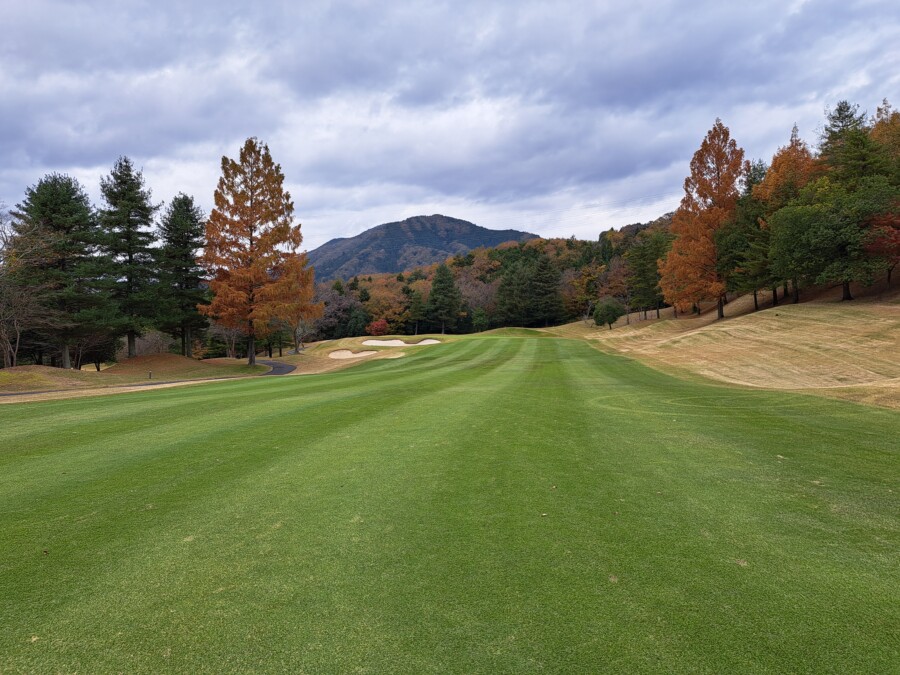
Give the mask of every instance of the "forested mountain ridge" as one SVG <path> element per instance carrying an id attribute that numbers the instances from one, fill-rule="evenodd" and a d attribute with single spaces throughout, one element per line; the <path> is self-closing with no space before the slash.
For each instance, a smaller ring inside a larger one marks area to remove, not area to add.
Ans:
<path id="1" fill-rule="evenodd" d="M 354 237 L 334 239 L 308 253 L 310 264 L 315 268 L 317 281 L 323 281 L 339 277 L 347 279 L 359 274 L 398 272 L 443 261 L 450 256 L 465 253 L 478 247 L 493 247 L 508 241 L 522 241 L 537 238 L 535 234 L 514 230 L 491 230 L 460 219 L 437 214 L 429 216 L 418 216 L 376 226 Z"/>

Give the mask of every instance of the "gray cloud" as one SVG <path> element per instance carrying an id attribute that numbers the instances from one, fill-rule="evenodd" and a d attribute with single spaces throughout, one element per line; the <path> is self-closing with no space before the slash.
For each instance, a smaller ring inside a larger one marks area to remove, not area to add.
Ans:
<path id="1" fill-rule="evenodd" d="M 896 98 L 900 85 L 900 21 L 891 1 L 767 1 L 752 3 L 688 2 L 534 2 L 284 3 L 194 2 L 175 8 L 144 2 L 28 2 L 3 9 L 4 38 L 0 55 L 0 198 L 11 205 L 47 171 L 72 172 L 96 196 L 98 179 L 122 153 L 141 164 L 156 198 L 167 199 L 182 190 L 193 193 L 209 209 L 222 153 L 233 155 L 248 135 L 264 138 L 285 170 L 310 247 L 395 217 L 434 209 L 501 228 L 527 222 L 544 234 L 595 236 L 600 229 L 636 220 L 649 209 L 673 206 L 691 155 L 715 118 L 721 116 L 750 157 L 768 157 L 787 137 L 794 121 L 811 143 L 825 107 L 845 97 L 873 110 L 882 97 Z"/>

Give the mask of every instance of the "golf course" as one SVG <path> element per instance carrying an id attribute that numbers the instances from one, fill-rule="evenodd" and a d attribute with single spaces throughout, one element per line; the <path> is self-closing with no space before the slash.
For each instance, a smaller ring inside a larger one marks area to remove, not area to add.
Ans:
<path id="1" fill-rule="evenodd" d="M 361 359 L 351 367 L 319 374 L 238 379 L 107 396 L 0 405 L 0 672 L 330 672 L 353 673 L 702 672 L 895 672 L 900 662 L 900 411 L 840 400 L 679 378 L 581 340 L 525 329 L 454 337 L 436 345 L 405 348 L 402 358 Z"/>

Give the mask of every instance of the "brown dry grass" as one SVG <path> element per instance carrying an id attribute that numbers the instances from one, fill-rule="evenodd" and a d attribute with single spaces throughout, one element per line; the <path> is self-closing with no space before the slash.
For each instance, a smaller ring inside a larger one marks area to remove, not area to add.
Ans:
<path id="1" fill-rule="evenodd" d="M 93 390 L 115 387 L 115 391 L 123 391 L 123 385 L 135 385 L 158 381 L 191 381 L 255 375 L 266 372 L 267 367 L 261 366 L 250 368 L 242 361 L 227 360 L 224 364 L 220 359 L 209 362 L 195 360 L 171 354 L 160 354 L 133 358 L 97 372 L 92 370 L 65 370 L 43 366 L 23 366 L 0 370 L 0 393 L 41 392 L 74 392 L 82 390 Z M 20 396 L 10 397 L 0 397 L 4 400 L 23 400 Z"/>
<path id="2" fill-rule="evenodd" d="M 630 326 L 619 322 L 612 331 L 581 322 L 550 330 L 562 336 L 587 339 L 600 349 L 628 355 L 659 369 L 683 376 L 700 377 L 742 386 L 809 392 L 887 407 L 900 408 L 900 292 L 884 293 L 846 303 L 839 302 L 839 290 L 829 289 L 813 301 L 796 305 L 789 304 L 752 313 L 752 297 L 743 297 L 729 304 L 725 313 L 734 317 L 719 322 L 713 310 L 698 317 L 641 321 L 632 320 Z"/>

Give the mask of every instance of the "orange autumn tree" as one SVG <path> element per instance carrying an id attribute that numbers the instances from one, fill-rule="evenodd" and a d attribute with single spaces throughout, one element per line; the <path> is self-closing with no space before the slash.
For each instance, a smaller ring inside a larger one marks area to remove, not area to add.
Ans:
<path id="1" fill-rule="evenodd" d="M 248 338 L 248 364 L 255 365 L 255 337 L 265 335 L 272 317 L 277 317 L 291 284 L 297 282 L 289 274 L 281 274 L 302 242 L 299 224 L 294 226 L 292 218 L 294 207 L 289 193 L 284 190 L 282 168 L 272 160 L 268 146 L 254 138 L 248 138 L 241 150 L 238 161 L 222 157 L 222 172 L 214 196 L 215 205 L 206 224 L 206 245 L 201 260 L 211 275 L 210 288 L 214 295 L 210 305 L 198 305 L 200 311 L 225 327 L 241 330 Z M 312 274 L 304 282 L 312 285 Z"/>
<path id="2" fill-rule="evenodd" d="M 789 144 L 778 149 L 772 158 L 772 162 L 762 181 L 753 187 L 753 196 L 766 204 L 766 212 L 770 214 L 785 206 L 799 195 L 800 190 L 814 178 L 818 168 L 816 160 L 806 143 L 800 139 L 796 124 L 792 130 Z"/>
<path id="3" fill-rule="evenodd" d="M 308 264 L 307 255 L 303 253 L 293 253 L 285 256 L 284 262 L 275 273 L 277 283 L 269 284 L 259 292 L 263 301 L 258 315 L 261 320 L 266 318 L 286 326 L 291 332 L 295 353 L 299 353 L 303 346 L 303 338 L 312 332 L 313 322 L 322 316 L 324 311 L 324 303 L 313 303 L 315 294 L 314 271 Z"/>
<path id="4" fill-rule="evenodd" d="M 668 255 L 659 262 L 660 286 L 666 301 L 683 312 L 701 301 L 714 300 L 718 301 L 718 318 L 724 318 L 725 281 L 719 268 L 714 233 L 733 215 L 739 195 L 738 184 L 749 168 L 742 151 L 731 137 L 728 129 L 718 118 L 691 160 L 691 174 L 684 181 L 685 194 L 673 218 L 671 232 L 675 237 Z"/>

